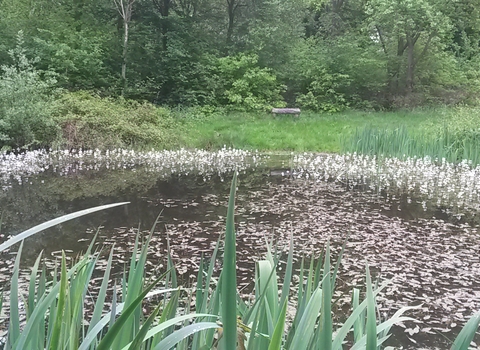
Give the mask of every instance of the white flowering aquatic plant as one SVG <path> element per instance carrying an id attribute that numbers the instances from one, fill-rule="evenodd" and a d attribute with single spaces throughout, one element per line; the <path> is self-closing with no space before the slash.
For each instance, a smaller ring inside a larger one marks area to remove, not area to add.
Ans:
<path id="1" fill-rule="evenodd" d="M 308 178 L 318 181 L 335 181 L 344 183 L 351 187 L 362 186 L 378 192 L 384 191 L 388 194 L 402 194 L 422 200 L 424 206 L 428 202 L 438 206 L 443 206 L 457 211 L 463 210 L 477 213 L 480 209 L 480 166 L 472 167 L 470 161 L 463 161 L 458 164 L 449 163 L 444 160 L 437 161 L 428 157 L 422 158 L 408 158 L 403 160 L 398 158 L 385 158 L 379 159 L 375 156 L 352 154 L 320 154 L 304 153 L 295 155 L 292 164 L 294 176 L 300 178 Z"/>
<path id="2" fill-rule="evenodd" d="M 136 167 L 143 167 L 147 170 L 168 176 L 175 174 L 184 174 L 195 173 L 202 176 L 208 177 L 214 174 L 222 174 L 236 170 L 241 171 L 262 164 L 268 156 L 255 152 L 228 148 L 224 148 L 218 151 L 194 150 L 181 149 L 157 151 L 153 150 L 148 152 L 122 149 L 104 150 L 59 150 L 55 151 L 40 150 L 16 153 L 12 152 L 6 152 L 0 153 L 0 182 L 4 188 L 8 187 L 12 180 L 22 183 L 23 178 L 50 171 L 60 175 L 65 175 L 81 171 L 97 171 L 103 169 L 113 170 L 118 169 L 130 169 L 135 170 Z"/>
<path id="3" fill-rule="evenodd" d="M 388 195 L 404 194 L 421 201 L 424 207 L 429 203 L 462 215 L 462 211 L 473 212 L 480 210 L 480 166 L 473 167 L 471 162 L 465 161 L 455 164 L 430 158 L 379 158 L 375 156 L 353 154 L 326 154 L 302 153 L 292 155 L 289 164 L 293 177 L 311 179 L 318 181 L 335 181 L 352 187 L 361 186 L 379 192 L 383 191 Z M 134 171 L 137 166 L 167 177 L 176 174 L 186 175 L 194 173 L 208 178 L 214 174 L 222 175 L 235 170 L 239 171 L 264 165 L 271 155 L 236 149 L 224 148 L 218 151 L 192 150 L 180 149 L 148 152 L 120 149 L 102 151 L 98 150 L 54 151 L 39 150 L 19 153 L 7 152 L 0 153 L 0 183 L 4 189 L 8 188 L 13 180 L 20 183 L 27 177 L 49 171 L 60 175 L 64 175 L 86 170 L 97 171 L 103 169 L 130 169 Z"/>

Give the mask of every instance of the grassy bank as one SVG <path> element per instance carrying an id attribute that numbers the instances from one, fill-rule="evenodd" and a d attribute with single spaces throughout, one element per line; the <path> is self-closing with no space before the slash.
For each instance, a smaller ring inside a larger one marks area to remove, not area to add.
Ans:
<path id="1" fill-rule="evenodd" d="M 388 112 L 372 112 L 350 111 L 334 114 L 321 114 L 305 112 L 297 119 L 292 116 L 284 116 L 273 118 L 269 113 L 219 113 L 206 117 L 187 121 L 188 126 L 183 131 L 182 139 L 186 147 L 217 149 L 225 145 L 236 148 L 269 151 L 301 151 L 324 152 L 341 152 L 341 141 L 354 135 L 357 129 L 369 126 L 380 128 L 394 128 L 405 127 L 412 130 L 420 130 L 424 133 L 432 134 L 436 132 L 436 124 L 441 120 L 453 118 L 454 113 L 452 109 L 429 109 L 423 110 Z"/>
<path id="2" fill-rule="evenodd" d="M 360 111 L 346 111 L 336 114 L 303 112 L 298 119 L 290 115 L 274 117 L 268 112 L 235 112 L 209 107 L 200 107 L 177 110 L 123 99 L 104 98 L 83 92 L 63 94 L 51 104 L 51 113 L 48 117 L 49 132 L 32 119 L 32 125 L 23 123 L 12 124 L 16 129 L 8 129 L 12 136 L 0 139 L 0 149 L 37 148 L 70 149 L 74 148 L 93 149 L 131 148 L 136 149 L 166 149 L 195 148 L 211 150 L 220 149 L 226 146 L 238 149 L 268 151 L 353 152 L 397 156 L 402 154 L 422 156 L 426 155 L 425 149 L 438 154 L 449 153 L 454 157 L 477 152 L 474 146 L 480 137 L 480 109 L 461 107 L 445 107 L 411 110 L 370 112 Z M 465 144 L 464 140 L 471 140 L 470 144 Z"/>

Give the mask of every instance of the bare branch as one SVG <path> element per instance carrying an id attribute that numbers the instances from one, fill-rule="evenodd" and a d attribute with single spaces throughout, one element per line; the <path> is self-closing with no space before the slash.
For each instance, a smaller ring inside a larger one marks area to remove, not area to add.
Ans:
<path id="1" fill-rule="evenodd" d="M 125 4 L 123 0 L 114 0 L 117 10 L 122 18 L 123 20 L 128 22 L 131 20 L 131 16 L 133 11 L 133 4 L 134 4 L 136 0 L 125 0 L 127 1 Z"/>

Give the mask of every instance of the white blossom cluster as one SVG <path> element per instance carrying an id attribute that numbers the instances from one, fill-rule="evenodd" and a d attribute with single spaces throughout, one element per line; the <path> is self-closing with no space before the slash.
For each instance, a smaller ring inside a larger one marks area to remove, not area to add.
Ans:
<path id="1" fill-rule="evenodd" d="M 311 179 L 319 181 L 333 181 L 342 182 L 351 186 L 366 186 L 374 190 L 390 193 L 401 193 L 427 201 L 436 205 L 451 208 L 464 208 L 475 212 L 480 211 L 480 166 L 473 168 L 467 160 L 459 164 L 452 164 L 445 161 L 436 161 L 429 158 L 411 158 L 403 160 L 396 158 L 384 158 L 380 160 L 374 156 L 351 154 L 324 154 L 303 153 L 294 155 L 291 164 L 293 177 Z M 221 174 L 237 169 L 239 171 L 265 164 L 269 156 L 260 153 L 227 148 L 218 151 L 192 150 L 137 151 L 121 149 L 107 150 L 50 151 L 42 150 L 19 153 L 0 153 L 0 183 L 5 190 L 13 180 L 20 183 L 23 178 L 49 171 L 63 176 L 81 171 L 108 169 L 133 169 L 140 166 L 148 170 L 168 174 L 185 174 L 193 173 L 207 177 L 216 173 Z"/>
<path id="2" fill-rule="evenodd" d="M 336 181 L 343 182 L 351 186 L 367 186 L 372 190 L 406 194 L 412 197 L 421 198 L 425 207 L 427 202 L 440 206 L 444 206 L 448 208 L 465 209 L 475 213 L 480 211 L 480 165 L 474 168 L 467 160 L 455 165 L 444 160 L 440 161 L 433 160 L 429 157 L 421 158 L 408 158 L 404 160 L 396 158 L 384 158 L 380 160 L 374 156 L 351 154 L 340 155 L 336 154 L 320 154 L 304 153 L 295 155 L 293 161 L 293 173 L 296 178 L 310 178 L 319 181 Z"/>
<path id="3" fill-rule="evenodd" d="M 151 151 L 147 152 L 121 149 L 107 150 L 49 151 L 43 150 L 26 152 L 17 154 L 11 153 L 0 153 L 0 181 L 3 188 L 7 188 L 13 179 L 19 183 L 26 177 L 49 171 L 62 175 L 66 175 L 81 171 L 97 171 L 101 169 L 134 169 L 140 166 L 152 171 L 170 174 L 186 174 L 193 173 L 205 176 L 210 176 L 216 173 L 221 174 L 234 170 L 241 171 L 260 164 L 268 157 L 255 152 L 225 148 L 214 152 L 202 150 L 187 150 L 183 149 L 177 150 Z"/>

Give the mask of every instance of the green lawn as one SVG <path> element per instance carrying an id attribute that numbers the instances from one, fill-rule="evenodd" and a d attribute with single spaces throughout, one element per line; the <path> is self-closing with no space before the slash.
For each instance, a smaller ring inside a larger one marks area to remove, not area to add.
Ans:
<path id="1" fill-rule="evenodd" d="M 209 149 L 217 149 L 224 146 L 244 149 L 268 151 L 297 151 L 336 152 L 340 151 L 340 141 L 342 137 L 349 137 L 356 129 L 367 126 L 379 128 L 397 128 L 403 126 L 414 132 L 430 133 L 454 114 L 448 109 L 425 109 L 423 110 L 388 112 L 367 112 L 351 111 L 334 114 L 326 114 L 302 113 L 298 119 L 292 116 L 281 116 L 274 118 L 268 113 L 261 114 L 235 113 L 224 115 L 215 115 L 194 120 L 189 120 L 180 137 L 185 147 L 191 147 Z"/>

